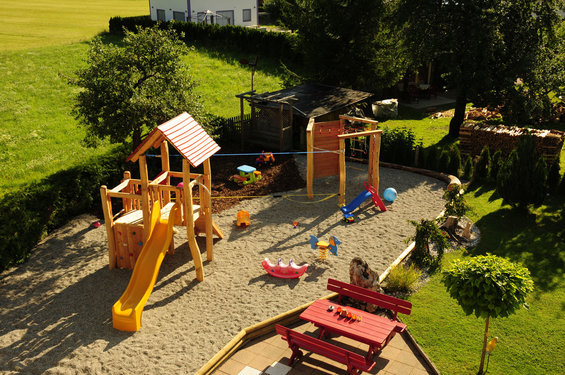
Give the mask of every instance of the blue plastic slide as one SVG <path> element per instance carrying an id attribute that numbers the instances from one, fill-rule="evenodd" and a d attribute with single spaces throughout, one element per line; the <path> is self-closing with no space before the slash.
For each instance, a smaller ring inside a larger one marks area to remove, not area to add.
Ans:
<path id="1" fill-rule="evenodd" d="M 357 208 L 367 199 L 371 197 L 372 197 L 372 195 L 369 191 L 365 190 L 361 193 L 347 205 L 342 207 L 341 206 L 341 210 L 344 214 L 348 214 L 350 213 Z"/>

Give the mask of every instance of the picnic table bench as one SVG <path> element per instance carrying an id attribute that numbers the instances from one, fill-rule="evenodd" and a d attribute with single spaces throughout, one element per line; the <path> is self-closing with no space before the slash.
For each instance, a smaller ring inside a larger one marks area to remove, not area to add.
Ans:
<path id="1" fill-rule="evenodd" d="M 367 359 L 361 355 L 350 351 L 327 342 L 290 329 L 277 324 L 275 327 L 277 333 L 281 335 L 283 339 L 287 341 L 292 352 L 292 354 L 289 360 L 289 365 L 292 366 L 294 360 L 302 358 L 303 354 L 300 348 L 319 354 L 338 362 L 347 365 L 347 370 L 349 374 L 360 374 L 364 371 L 370 371 L 376 363 L 370 359 Z"/>
<path id="2" fill-rule="evenodd" d="M 393 314 L 393 320 L 397 320 L 397 314 L 400 313 L 407 315 L 411 313 L 412 306 L 411 302 L 390 296 L 374 291 L 330 278 L 328 280 L 327 289 L 334 292 L 338 293 L 338 303 L 341 303 L 342 296 L 346 296 L 362 302 L 372 304 L 391 311 Z M 406 327 L 403 323 L 397 322 L 399 332 L 403 332 Z"/>

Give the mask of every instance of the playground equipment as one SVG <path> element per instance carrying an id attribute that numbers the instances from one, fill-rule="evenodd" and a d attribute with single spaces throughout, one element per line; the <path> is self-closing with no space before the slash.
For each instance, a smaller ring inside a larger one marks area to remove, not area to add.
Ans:
<path id="1" fill-rule="evenodd" d="M 397 191 L 393 188 L 389 188 L 386 188 L 383 193 L 383 198 L 388 201 L 390 202 L 394 202 L 394 201 L 397 197 Z"/>
<path id="2" fill-rule="evenodd" d="M 307 191 L 309 199 L 313 199 L 313 182 L 315 178 L 328 176 L 339 175 L 339 205 L 345 205 L 345 198 L 346 175 L 345 168 L 345 139 L 363 137 L 369 137 L 368 164 L 368 181 L 378 192 L 379 184 L 379 159 L 382 130 L 376 130 L 377 121 L 361 118 L 340 115 L 339 120 L 315 123 L 312 118 L 308 124 L 307 129 Z M 345 121 L 358 122 L 370 125 L 370 130 L 345 134 Z M 328 150 L 333 152 L 315 152 Z"/>
<path id="3" fill-rule="evenodd" d="M 135 264 L 130 281 L 126 289 L 118 301 L 112 307 L 113 328 L 123 331 L 137 331 L 141 326 L 141 318 L 144 307 L 153 289 L 162 261 L 173 238 L 174 224 L 174 214 L 181 209 L 179 201 L 171 208 L 168 220 L 161 217 L 159 200 L 154 200 L 151 216 L 149 236 Z"/>
<path id="4" fill-rule="evenodd" d="M 256 168 L 246 165 L 242 165 L 237 168 L 239 175 L 232 176 L 232 179 L 236 182 L 241 182 L 245 185 L 256 182 L 262 178 L 261 172 L 256 170 Z"/>
<path id="5" fill-rule="evenodd" d="M 300 266 L 296 265 L 291 258 L 288 265 L 282 262 L 282 258 L 278 260 L 277 264 L 272 264 L 267 257 L 262 262 L 263 268 L 271 275 L 278 278 L 288 278 L 286 279 L 294 278 L 298 278 L 302 276 L 306 271 L 308 267 L 308 263 Z"/>
<path id="6" fill-rule="evenodd" d="M 327 259 L 328 253 L 328 249 L 333 255 L 337 256 L 338 249 L 337 245 L 342 243 L 334 236 L 330 236 L 329 242 L 323 241 L 319 241 L 317 237 L 313 235 L 310 235 L 310 244 L 312 249 L 319 248 L 319 259 L 323 260 Z"/>
<path id="7" fill-rule="evenodd" d="M 376 207 L 377 207 L 382 211 L 386 211 L 386 208 L 384 204 L 377 193 L 376 189 L 368 182 L 368 181 L 364 182 L 365 190 L 361 193 L 347 205 L 343 206 L 340 208 L 344 215 L 344 220 L 351 222 L 354 220 L 350 220 L 354 216 L 350 213 L 360 206 L 366 199 L 371 198 Z"/>
<path id="8" fill-rule="evenodd" d="M 273 165 L 275 160 L 274 156 L 272 152 L 268 152 L 262 151 L 262 154 L 257 157 L 255 162 L 258 168 L 268 165 Z"/>
<path id="9" fill-rule="evenodd" d="M 202 281 L 204 277 L 200 250 L 196 241 L 196 235 L 206 233 L 206 251 L 208 261 L 213 260 L 213 234 L 222 239 L 224 235 L 212 219 L 211 210 L 211 170 L 209 158 L 221 149 L 196 121 L 188 113 L 184 113 L 154 128 L 132 154 L 125 160 L 133 162 L 139 161 L 140 179 L 132 179 L 129 171 L 124 172 L 124 178 L 120 184 L 112 189 L 102 186 L 100 190 L 108 241 L 109 268 L 134 268 L 140 254 L 151 233 L 151 208 L 160 207 L 160 217 L 186 227 L 189 247 L 193 258 L 197 280 Z M 145 152 L 151 148 L 160 148 L 161 171 L 153 180 L 149 179 Z M 182 172 L 170 171 L 169 142 L 182 156 Z M 121 200 L 123 209 L 113 215 L 112 198 Z M 200 205 L 193 205 L 193 187 L 198 187 Z M 203 164 L 203 174 L 190 173 L 190 166 L 196 167 Z M 174 203 L 180 203 L 180 208 L 170 215 Z M 172 185 L 172 179 L 183 182 L 180 186 Z M 173 238 L 168 246 L 171 253 L 174 249 Z M 152 204 L 159 201 L 159 207 Z"/>
<path id="10" fill-rule="evenodd" d="M 236 216 L 236 225 L 239 227 L 244 227 L 244 228 L 250 225 L 250 217 L 248 212 L 244 210 L 242 210 L 238 212 Z"/>

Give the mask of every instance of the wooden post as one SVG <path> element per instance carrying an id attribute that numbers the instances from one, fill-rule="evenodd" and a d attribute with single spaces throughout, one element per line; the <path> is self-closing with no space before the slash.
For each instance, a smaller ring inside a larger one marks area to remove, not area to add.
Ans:
<path id="1" fill-rule="evenodd" d="M 115 242 L 113 230 L 113 217 L 111 205 L 111 198 L 107 194 L 107 188 L 104 184 L 100 189 L 100 193 L 102 205 L 104 216 L 105 225 L 107 234 L 108 244 L 108 251 L 109 269 L 111 270 L 115 268 L 116 262 L 116 257 Z"/>
<path id="2" fill-rule="evenodd" d="M 373 173 L 372 177 L 373 185 L 376 191 L 379 192 L 380 177 L 379 164 L 380 157 L 381 137 L 382 133 L 380 132 L 375 134 L 374 147 L 373 154 L 374 152 L 373 158 L 374 160 L 372 172 Z"/>
<path id="3" fill-rule="evenodd" d="M 313 199 L 313 190 L 314 168 L 314 156 L 313 152 L 314 148 L 314 126 L 315 128 L 314 118 L 310 118 L 307 127 L 306 131 L 307 143 L 307 189 L 308 199 Z"/>
<path id="4" fill-rule="evenodd" d="M 162 171 L 166 173 L 170 172 L 170 167 L 169 150 L 167 141 L 163 141 L 160 146 Z M 171 201 L 171 190 L 165 190 L 164 195 L 164 202 L 163 206 Z M 167 176 L 166 180 L 164 181 L 166 185 L 170 185 L 170 176 Z"/>
<path id="5" fill-rule="evenodd" d="M 279 110 L 280 128 L 280 132 L 279 147 L 279 151 L 283 152 L 284 140 L 284 127 L 283 108 L 283 104 L 281 103 L 279 103 Z"/>
<path id="6" fill-rule="evenodd" d="M 201 197 L 201 214 L 204 213 L 205 217 L 206 245 L 207 257 L 208 262 L 213 260 L 213 236 L 212 225 L 211 202 L 211 170 L 210 159 L 206 159 L 203 164 L 204 172 L 205 186 L 206 188 L 203 195 L 203 200 Z"/>
<path id="7" fill-rule="evenodd" d="M 244 128 L 244 98 L 242 97 L 240 97 L 240 117 L 241 143 L 241 147 L 242 151 L 244 147 L 244 142 L 245 138 L 244 133 L 245 133 Z"/>
<path id="8" fill-rule="evenodd" d="M 204 277 L 202 261 L 200 251 L 195 237 L 192 196 L 192 189 L 190 183 L 190 166 L 189 161 L 183 158 L 183 192 L 185 212 L 185 220 L 189 247 L 193 258 L 196 274 L 197 281 L 203 281 Z"/>
<path id="9" fill-rule="evenodd" d="M 127 198 L 123 198 L 122 201 L 122 205 L 125 212 L 131 211 L 133 207 L 133 203 L 132 200 Z M 122 182 L 131 179 L 131 172 L 129 171 L 124 171 Z M 125 192 L 129 193 L 133 193 L 131 190 L 131 186 L 128 185 Z"/>
<path id="10" fill-rule="evenodd" d="M 346 183 L 345 148 L 345 138 L 339 138 L 339 148 L 340 152 L 339 157 L 339 206 L 345 205 L 345 187 Z"/>
<path id="11" fill-rule="evenodd" d="M 142 208 L 143 217 L 144 235 L 144 244 L 147 240 L 150 232 L 150 212 L 149 183 L 146 156 L 142 154 L 139 158 L 139 165 L 141 181 Z"/>

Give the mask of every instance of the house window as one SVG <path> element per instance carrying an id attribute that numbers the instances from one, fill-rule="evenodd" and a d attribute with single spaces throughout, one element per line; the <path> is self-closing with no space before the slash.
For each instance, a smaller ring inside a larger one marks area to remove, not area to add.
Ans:
<path id="1" fill-rule="evenodd" d="M 230 11 L 217 11 L 216 14 L 216 23 L 223 26 L 224 25 L 229 25 L 233 24 L 234 15 L 234 11 L 232 10 L 228 10 Z"/>
<path id="2" fill-rule="evenodd" d="M 243 18 L 243 22 L 250 22 L 252 19 L 251 13 L 251 9 L 243 9 L 242 12 Z"/>
<path id="3" fill-rule="evenodd" d="M 197 15 L 197 22 L 201 22 L 206 23 L 206 13 L 204 12 L 198 12 Z"/>
<path id="4" fill-rule="evenodd" d="M 177 11 L 173 11 L 173 17 L 174 21 L 185 21 L 185 17 L 184 12 Z"/>
<path id="5" fill-rule="evenodd" d="M 165 10 L 163 9 L 157 9 L 157 21 L 166 21 Z"/>

